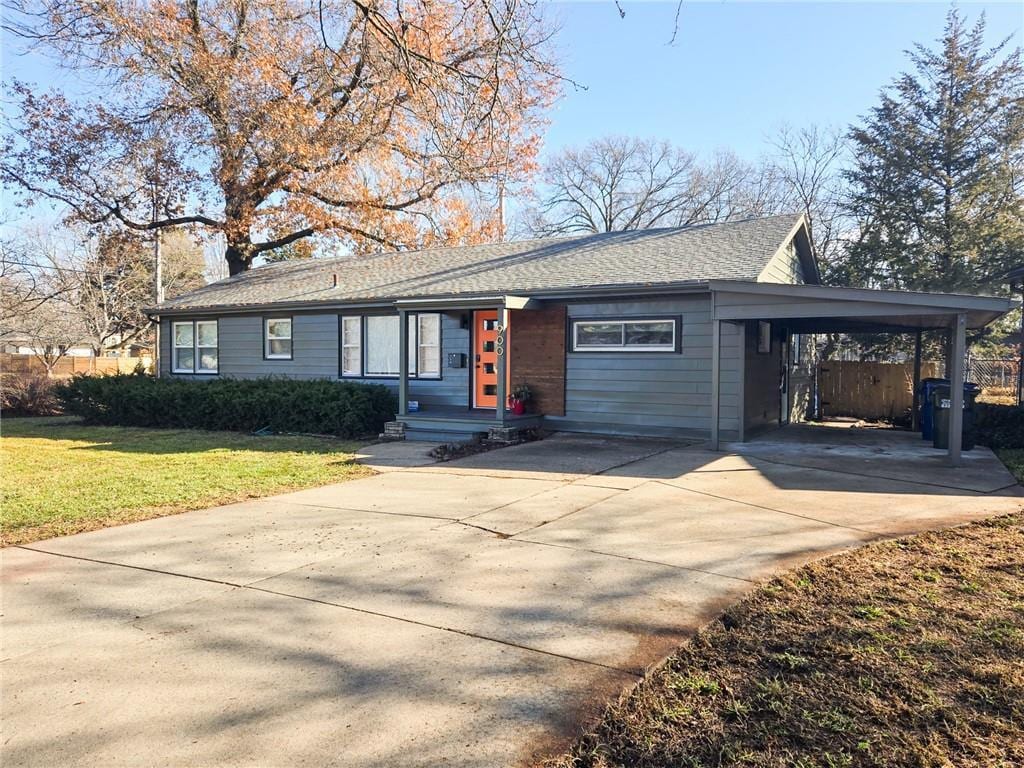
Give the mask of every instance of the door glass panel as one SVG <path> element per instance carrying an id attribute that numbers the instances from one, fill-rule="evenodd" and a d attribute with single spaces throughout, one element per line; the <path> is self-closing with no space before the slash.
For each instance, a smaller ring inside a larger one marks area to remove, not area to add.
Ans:
<path id="1" fill-rule="evenodd" d="M 495 341 L 485 341 L 483 344 L 483 352 L 495 352 Z"/>
<path id="2" fill-rule="evenodd" d="M 487 396 L 496 396 L 497 392 L 497 384 L 485 384 L 483 387 L 483 394 Z"/>

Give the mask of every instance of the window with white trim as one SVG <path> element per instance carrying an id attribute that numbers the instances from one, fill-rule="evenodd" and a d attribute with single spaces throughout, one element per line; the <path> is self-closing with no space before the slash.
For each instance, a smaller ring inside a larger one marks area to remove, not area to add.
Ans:
<path id="1" fill-rule="evenodd" d="M 264 318 L 264 355 L 267 360 L 291 360 L 293 356 L 293 318 Z"/>
<path id="2" fill-rule="evenodd" d="M 578 352 L 623 352 L 676 352 L 679 330 L 679 320 L 672 318 L 640 319 L 603 319 L 577 320 L 572 323 L 572 350 Z"/>
<path id="3" fill-rule="evenodd" d="M 420 314 L 416 316 L 416 337 L 417 364 L 414 369 L 419 378 L 436 378 L 441 376 L 441 314 L 429 314 Z"/>
<path id="4" fill-rule="evenodd" d="M 172 372 L 186 374 L 218 374 L 218 324 L 216 320 L 208 321 L 181 321 L 172 323 Z"/>
<path id="5" fill-rule="evenodd" d="M 342 316 L 341 321 L 341 376 L 362 376 L 362 316 Z"/>
<path id="6" fill-rule="evenodd" d="M 340 373 L 342 377 L 397 377 L 399 373 L 400 340 L 398 315 L 347 315 L 340 318 Z M 441 315 L 437 313 L 409 313 L 408 318 L 408 368 L 410 377 L 427 378 L 441 378 Z"/>

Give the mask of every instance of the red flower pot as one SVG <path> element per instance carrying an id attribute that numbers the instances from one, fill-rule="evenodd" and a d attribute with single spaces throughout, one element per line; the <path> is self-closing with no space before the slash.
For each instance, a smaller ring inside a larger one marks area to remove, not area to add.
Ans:
<path id="1" fill-rule="evenodd" d="M 525 412 L 525 401 L 514 398 L 510 396 L 508 400 L 510 411 L 515 415 L 523 415 Z"/>

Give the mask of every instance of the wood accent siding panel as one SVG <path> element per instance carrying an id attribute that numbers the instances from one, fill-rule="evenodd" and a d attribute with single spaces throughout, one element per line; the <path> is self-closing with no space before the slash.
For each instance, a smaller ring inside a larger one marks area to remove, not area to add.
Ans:
<path id="1" fill-rule="evenodd" d="M 533 396 L 530 411 L 546 415 L 565 416 L 566 370 L 566 326 L 567 308 L 563 305 L 537 310 L 523 310 L 510 312 L 510 358 L 512 387 L 525 383 L 529 385 Z"/>
<path id="2" fill-rule="evenodd" d="M 682 353 L 602 352 L 568 353 L 566 373 L 566 409 L 564 417 L 546 417 L 545 421 L 552 428 L 620 434 L 634 434 L 658 436 L 705 436 L 711 432 L 711 324 L 709 295 L 662 299 L 579 304 L 569 304 L 568 322 L 574 318 L 650 316 L 682 317 Z M 740 356 L 737 326 L 728 323 L 723 326 L 722 337 L 720 428 L 725 439 L 734 439 L 739 433 Z"/>

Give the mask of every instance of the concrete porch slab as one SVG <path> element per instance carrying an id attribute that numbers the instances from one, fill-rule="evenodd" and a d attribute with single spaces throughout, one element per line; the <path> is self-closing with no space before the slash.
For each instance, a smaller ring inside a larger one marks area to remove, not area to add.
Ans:
<path id="1" fill-rule="evenodd" d="M 890 429 L 844 428 L 820 425 L 794 424 L 765 434 L 746 443 L 730 443 L 724 446 L 725 450 L 744 456 L 751 456 L 802 467 L 839 470 L 868 478 L 901 480 L 942 487 L 987 493 L 1014 486 L 1015 479 L 989 449 L 981 446 L 962 454 L 962 466 L 952 470 L 945 452 L 933 448 L 916 433 Z"/>

